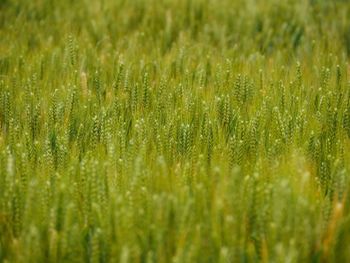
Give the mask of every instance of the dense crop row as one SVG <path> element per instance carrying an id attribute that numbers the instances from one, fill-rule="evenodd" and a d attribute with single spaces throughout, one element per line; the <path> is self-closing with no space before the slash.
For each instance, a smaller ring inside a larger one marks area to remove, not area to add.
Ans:
<path id="1" fill-rule="evenodd" d="M 350 260 L 350 208 L 348 200 L 350 188 L 350 90 L 348 57 L 350 49 L 350 5 L 345 1 L 260 1 L 157 1 L 73 1 L 6 1 L 0 4 L 0 262 L 306 262 L 346 262 Z"/>

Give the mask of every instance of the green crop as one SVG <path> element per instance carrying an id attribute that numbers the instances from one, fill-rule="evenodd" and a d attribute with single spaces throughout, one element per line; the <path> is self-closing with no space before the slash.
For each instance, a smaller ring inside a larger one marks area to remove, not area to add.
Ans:
<path id="1" fill-rule="evenodd" d="M 345 0 L 233 0 L 103 0 L 99 1 L 77 0 L 1 0 L 0 5 L 0 262 L 267 262 L 350 262 L 350 3 Z"/>

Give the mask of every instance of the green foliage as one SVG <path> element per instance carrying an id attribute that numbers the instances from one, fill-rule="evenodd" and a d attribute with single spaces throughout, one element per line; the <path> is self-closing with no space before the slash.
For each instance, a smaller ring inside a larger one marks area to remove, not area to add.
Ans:
<path id="1" fill-rule="evenodd" d="M 0 262 L 334 262 L 350 262 L 350 205 L 348 199 L 350 192 L 350 105 L 349 56 L 350 4 L 346 1 L 304 0 L 270 1 L 216 0 L 144 0 L 126 1 L 0 0 Z"/>

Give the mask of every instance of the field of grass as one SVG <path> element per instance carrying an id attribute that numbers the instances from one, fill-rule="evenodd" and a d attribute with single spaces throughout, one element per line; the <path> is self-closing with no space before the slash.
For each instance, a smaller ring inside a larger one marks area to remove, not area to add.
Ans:
<path id="1" fill-rule="evenodd" d="M 350 2 L 345 0 L 194 0 L 0 0 L 0 262 L 169 262 L 174 263 L 211 262 L 215 263 L 242 262 L 350 262 Z"/>

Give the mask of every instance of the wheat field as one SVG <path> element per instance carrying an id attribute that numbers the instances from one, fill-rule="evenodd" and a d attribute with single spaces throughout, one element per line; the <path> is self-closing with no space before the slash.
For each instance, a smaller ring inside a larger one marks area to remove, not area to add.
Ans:
<path id="1" fill-rule="evenodd" d="M 109 0 L 0 0 L 0 262 L 143 262 L 200 263 L 257 262 L 350 262 L 350 2 L 345 0 Z"/>

